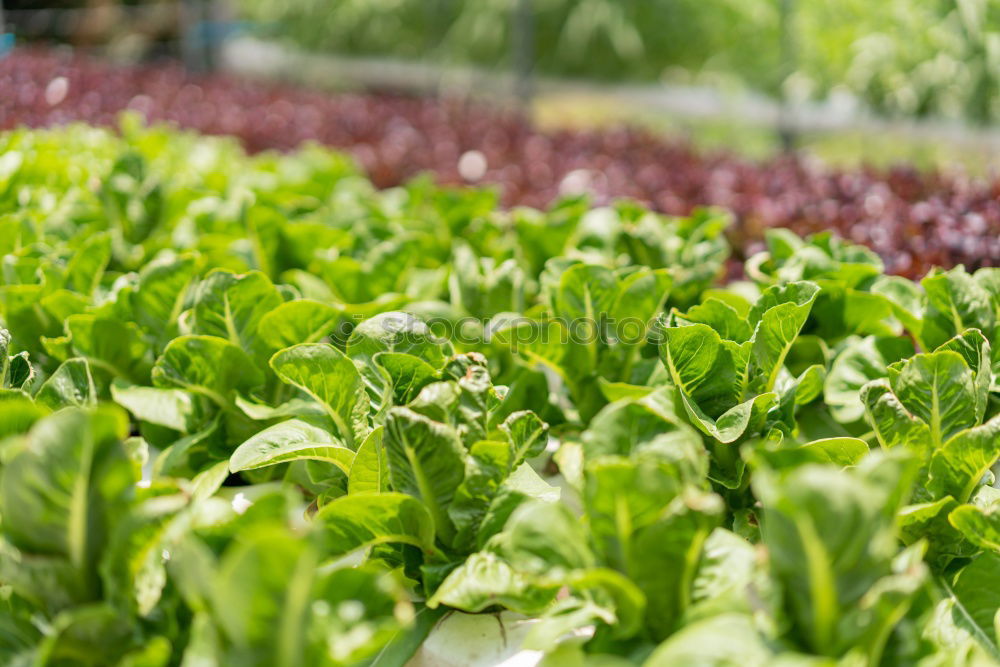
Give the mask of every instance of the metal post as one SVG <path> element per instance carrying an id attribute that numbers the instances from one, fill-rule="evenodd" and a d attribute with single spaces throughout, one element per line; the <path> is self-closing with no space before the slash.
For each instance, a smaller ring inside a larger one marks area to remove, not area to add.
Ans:
<path id="1" fill-rule="evenodd" d="M 203 72 L 212 70 L 212 57 L 211 46 L 213 23 L 213 0 L 194 0 L 197 22 L 195 27 L 198 49 L 199 69 Z"/>
<path id="2" fill-rule="evenodd" d="M 533 92 L 534 44 L 534 20 L 533 9 L 531 0 L 515 0 L 516 4 L 513 12 L 511 43 L 514 74 L 514 90 L 515 96 L 524 109 L 530 108 Z"/>
<path id="3" fill-rule="evenodd" d="M 441 5 L 440 0 L 425 0 L 422 4 L 423 10 L 423 36 L 422 51 L 425 59 L 440 43 L 441 36 L 431 27 L 435 25 L 435 18 L 440 15 L 445 13 L 446 9 Z M 443 86 L 443 68 L 438 70 L 438 74 L 434 80 L 433 85 L 433 96 L 440 96 Z"/>
<path id="4" fill-rule="evenodd" d="M 179 22 L 181 58 L 186 68 L 196 71 L 205 71 L 209 68 L 206 40 L 206 20 L 205 9 L 202 0 L 180 0 L 179 7 Z"/>
<path id="5" fill-rule="evenodd" d="M 222 44 L 229 36 L 233 15 L 230 4 L 225 0 L 208 0 L 207 17 L 209 23 L 205 37 L 206 61 L 209 70 L 217 69 L 221 61 Z"/>
<path id="6" fill-rule="evenodd" d="M 792 119 L 792 111 L 790 102 L 787 98 L 783 85 L 796 68 L 796 47 L 794 35 L 794 22 L 795 0 L 779 0 L 779 30 L 780 36 L 781 78 L 780 103 L 777 132 L 782 149 L 786 152 L 794 150 L 797 138 L 797 132 Z"/>

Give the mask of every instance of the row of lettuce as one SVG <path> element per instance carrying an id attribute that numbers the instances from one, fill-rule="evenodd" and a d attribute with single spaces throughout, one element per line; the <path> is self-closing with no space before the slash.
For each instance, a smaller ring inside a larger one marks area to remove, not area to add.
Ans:
<path id="1" fill-rule="evenodd" d="M 521 116 L 484 103 L 391 95 L 324 95 L 306 89 L 249 82 L 220 75 L 196 76 L 169 65 L 118 67 L 78 54 L 68 59 L 63 51 L 17 48 L 0 62 L 0 128 L 56 126 L 75 121 L 115 127 L 120 113 L 142 113 L 148 119 L 208 134 L 235 136 L 248 151 L 291 150 L 310 140 L 351 153 L 378 187 L 395 187 L 423 172 L 431 172 L 439 182 L 456 184 L 481 183 L 500 188 L 502 204 L 545 207 L 560 194 L 586 192 L 602 204 L 618 197 L 635 198 L 666 214 L 687 215 L 696 205 L 718 205 L 732 212 L 736 220 L 726 233 L 736 252 L 758 245 L 766 228 L 787 227 L 803 235 L 829 229 L 877 251 L 888 273 L 919 279 L 934 266 L 966 265 L 968 269 L 1000 264 L 1000 180 L 954 171 L 927 171 L 900 164 L 888 169 L 833 169 L 805 156 L 782 154 L 763 161 L 750 161 L 731 154 L 703 153 L 690 143 L 629 127 L 544 132 Z M 870 147 L 866 152 L 881 164 L 891 158 Z"/>
<path id="2" fill-rule="evenodd" d="M 83 126 L 0 136 L 0 313 L 4 324 L 0 432 L 0 663 L 16 665 L 402 665 L 443 613 L 511 610 L 536 619 L 524 647 L 546 652 L 548 664 L 975 665 L 1000 661 L 1000 493 L 991 470 L 1000 452 L 1000 269 L 933 271 L 918 283 L 885 274 L 877 255 L 824 234 L 805 240 L 777 229 L 745 267 L 746 280 L 720 284 L 729 250 L 722 235 L 729 218 L 714 210 L 668 219 L 626 202 L 593 210 L 581 199 L 565 199 L 548 210 L 498 210 L 492 191 L 444 189 L 423 180 L 379 192 L 341 155 L 317 148 L 247 158 L 233 142 L 125 123 L 121 136 Z"/>

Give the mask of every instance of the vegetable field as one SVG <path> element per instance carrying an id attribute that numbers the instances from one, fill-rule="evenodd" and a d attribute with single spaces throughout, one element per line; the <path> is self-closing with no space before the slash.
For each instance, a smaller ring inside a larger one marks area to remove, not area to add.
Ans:
<path id="1" fill-rule="evenodd" d="M 118 134 L 84 125 L 0 134 L 0 346 L 0 663 L 7 665 L 403 665 L 448 617 L 532 619 L 514 647 L 544 665 L 988 665 L 1000 662 L 1000 493 L 993 470 L 1000 450 L 1000 268 L 932 270 L 918 280 L 887 274 L 879 254 L 825 232 L 804 238 L 779 227 L 765 232 L 763 250 L 746 259 L 742 280 L 727 280 L 729 213 L 709 208 L 672 218 L 625 199 L 594 207 L 584 197 L 565 197 L 546 209 L 502 208 L 494 190 L 444 187 L 425 177 L 379 191 L 347 156 L 311 144 L 289 154 L 246 154 L 236 141 L 148 126 L 127 115 Z"/>
<path id="2" fill-rule="evenodd" d="M 439 182 L 457 184 L 474 182 L 499 187 L 501 204 L 545 207 L 562 193 L 584 191 L 602 205 L 618 197 L 634 198 L 663 213 L 686 216 L 697 206 L 708 204 L 730 209 L 736 219 L 727 231 L 737 263 L 761 246 L 764 230 L 785 226 L 802 235 L 830 230 L 875 250 L 885 263 L 887 272 L 918 279 L 934 266 L 966 265 L 969 269 L 1000 264 L 1000 180 L 947 172 L 920 172 L 905 164 L 892 169 L 835 170 L 802 157 L 780 156 L 759 163 L 726 153 L 703 154 L 683 142 L 669 141 L 653 133 L 624 128 L 595 131 L 540 131 L 523 118 L 480 103 L 382 95 L 328 95 L 292 87 L 254 84 L 221 76 L 193 76 L 171 66 L 113 67 L 92 59 L 60 57 L 57 53 L 39 49 L 17 49 L 0 63 L 0 110 L 0 128 L 59 125 L 74 121 L 113 126 L 124 108 L 204 133 L 235 135 L 251 153 L 268 149 L 290 150 L 309 140 L 340 148 L 353 155 L 378 188 L 397 186 L 426 171 Z"/>

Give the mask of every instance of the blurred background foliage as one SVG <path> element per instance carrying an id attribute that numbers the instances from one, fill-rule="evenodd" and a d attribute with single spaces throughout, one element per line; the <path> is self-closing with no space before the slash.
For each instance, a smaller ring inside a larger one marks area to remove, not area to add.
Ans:
<path id="1" fill-rule="evenodd" d="M 1000 118 L 1000 0 L 621 0 L 530 0 L 535 68 L 540 75 L 620 81 L 698 83 L 747 88 L 799 102 L 848 95 L 887 115 L 933 116 L 987 122 Z M 514 18 L 518 0 L 237 0 L 237 10 L 264 32 L 308 49 L 352 55 L 396 57 L 454 64 L 505 68 L 511 66 Z"/>
<path id="2" fill-rule="evenodd" d="M 585 128 L 626 123 L 691 140 L 698 148 L 731 150 L 753 157 L 766 157 L 791 145 L 836 165 L 912 163 L 920 167 L 956 166 L 980 175 L 1000 171 L 1000 133 L 994 123 L 1000 119 L 1000 0 L 0 0 L 7 26 L 21 44 L 55 41 L 123 63 L 178 57 L 191 70 L 227 69 L 334 90 L 370 90 L 463 96 L 508 91 L 495 77 L 457 77 L 466 87 L 442 87 L 450 68 L 476 67 L 478 73 L 506 75 L 518 71 L 513 92 L 519 107 L 544 129 Z M 266 60 L 274 41 L 289 47 L 292 65 L 255 68 L 261 52 Z M 251 44 L 231 59 L 222 55 L 229 40 Z M 567 87 L 526 76 L 528 66 L 536 75 L 572 81 Z M 412 80 L 411 69 L 393 67 L 401 62 L 426 64 Z M 0 56 L 14 42 L 0 37 Z M 314 54 L 333 54 L 333 58 L 309 58 Z"/>

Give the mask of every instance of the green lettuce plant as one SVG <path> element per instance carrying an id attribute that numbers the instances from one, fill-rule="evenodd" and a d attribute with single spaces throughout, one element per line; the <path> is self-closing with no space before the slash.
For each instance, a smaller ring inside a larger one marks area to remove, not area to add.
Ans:
<path id="1" fill-rule="evenodd" d="M 728 216 L 715 210 L 668 218 L 628 201 L 591 209 L 585 197 L 561 199 L 546 210 L 498 208 L 495 191 L 440 187 L 427 178 L 377 191 L 345 157 L 314 146 L 293 153 L 246 156 L 233 142 L 147 127 L 125 116 L 117 134 L 81 126 L 4 134 L 0 210 L 0 663 L 16 665 L 404 665 L 445 614 L 470 614 L 469 624 L 526 615 L 527 641 L 552 664 L 722 664 L 967 665 L 996 663 L 1000 549 L 997 372 L 1000 285 L 996 269 L 931 271 L 919 284 L 884 274 L 877 256 L 824 233 L 803 240 L 782 229 L 766 233 L 766 250 L 746 263 L 747 280 L 723 282 Z"/>

